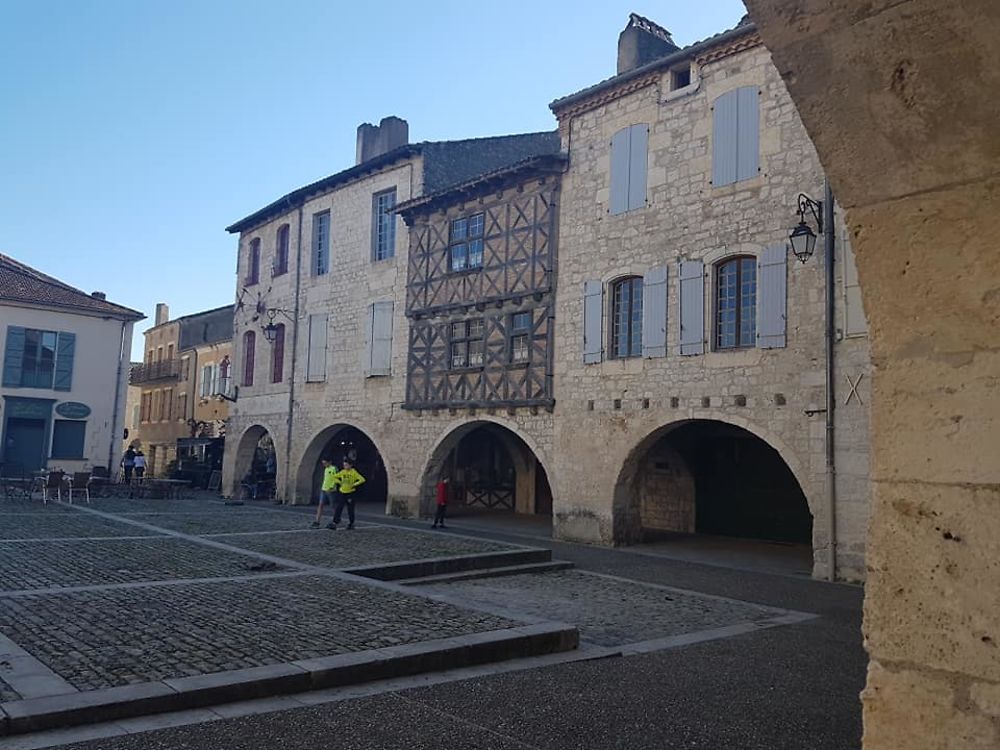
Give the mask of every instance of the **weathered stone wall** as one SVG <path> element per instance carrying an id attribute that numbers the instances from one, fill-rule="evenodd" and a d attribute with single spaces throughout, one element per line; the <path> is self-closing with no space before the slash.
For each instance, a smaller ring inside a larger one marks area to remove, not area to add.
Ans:
<path id="1" fill-rule="evenodd" d="M 642 461 L 637 479 L 641 484 L 641 524 L 643 532 L 652 531 L 670 531 L 688 533 L 695 533 L 695 480 L 685 461 L 677 452 L 661 441 L 653 446 Z"/>
<path id="2" fill-rule="evenodd" d="M 1000 321 L 1000 255 L 997 251 L 1000 151 L 997 147 L 996 91 L 1000 88 L 1000 6 L 988 0 L 941 3 L 922 0 L 894 3 L 749 0 L 747 4 L 773 54 L 845 208 L 854 240 L 863 295 L 872 328 L 873 378 L 873 503 L 870 530 L 864 631 L 871 662 L 864 698 L 865 750 L 936 750 L 1000 748 L 1000 357 L 997 346 Z"/>
<path id="3" fill-rule="evenodd" d="M 625 96 L 562 119 L 561 130 L 571 163 L 563 181 L 560 221 L 560 264 L 556 314 L 556 467 L 562 501 L 555 510 L 556 536 L 604 543 L 634 538 L 638 514 L 613 502 L 625 464 L 650 446 L 644 440 L 664 425 L 687 419 L 714 419 L 747 428 L 779 451 L 801 484 L 814 518 L 815 572 L 825 572 L 829 557 L 823 410 L 825 406 L 823 253 L 821 247 L 810 261 L 801 265 L 789 254 L 787 278 L 787 345 L 784 349 L 712 351 L 713 264 L 738 254 L 758 255 L 764 247 L 787 242 L 799 192 L 822 198 L 823 174 L 818 159 L 766 48 L 757 46 L 696 68 L 692 86 L 670 93 L 670 73 Z M 624 275 L 640 275 L 657 265 L 668 265 L 667 357 L 607 361 L 583 364 L 583 288 L 585 280 L 601 280 L 605 285 Z M 839 396 L 837 412 L 839 574 L 850 579 L 863 577 L 864 528 L 867 517 L 869 367 L 866 337 L 846 337 L 836 345 L 838 389 L 862 377 L 850 404 Z M 760 89 L 760 176 L 718 188 L 712 186 L 712 104 L 717 97 L 742 85 Z M 641 122 L 650 125 L 647 206 L 618 215 L 609 214 L 610 142 L 615 131 Z M 678 261 L 705 261 L 706 354 L 679 357 Z M 838 313 L 846 317 L 843 281 L 837 285 Z M 585 455 L 587 471 L 578 470 Z"/>

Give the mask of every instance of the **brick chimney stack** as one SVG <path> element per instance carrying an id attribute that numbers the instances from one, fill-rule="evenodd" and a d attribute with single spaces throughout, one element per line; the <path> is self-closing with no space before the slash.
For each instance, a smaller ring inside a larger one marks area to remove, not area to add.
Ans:
<path id="1" fill-rule="evenodd" d="M 169 306 L 165 303 L 157 303 L 155 310 L 155 325 L 157 326 L 161 325 L 169 320 Z"/>
<path id="2" fill-rule="evenodd" d="M 640 67 L 654 60 L 672 53 L 679 49 L 666 29 L 639 15 L 632 13 L 629 18 L 629 23 L 619 36 L 618 47 L 617 73 L 622 74 Z"/>
<path id="3" fill-rule="evenodd" d="M 409 139 L 407 121 L 395 116 L 390 116 L 382 119 L 377 126 L 366 122 L 358 126 L 357 134 L 356 164 L 360 164 L 408 143 Z"/>

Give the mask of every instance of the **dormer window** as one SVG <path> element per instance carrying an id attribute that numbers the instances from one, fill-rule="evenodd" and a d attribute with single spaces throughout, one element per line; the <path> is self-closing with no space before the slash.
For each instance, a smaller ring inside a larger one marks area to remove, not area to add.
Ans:
<path id="1" fill-rule="evenodd" d="M 689 62 L 680 67 L 670 71 L 671 81 L 670 90 L 673 91 L 689 86 L 692 81 L 691 66 Z"/>

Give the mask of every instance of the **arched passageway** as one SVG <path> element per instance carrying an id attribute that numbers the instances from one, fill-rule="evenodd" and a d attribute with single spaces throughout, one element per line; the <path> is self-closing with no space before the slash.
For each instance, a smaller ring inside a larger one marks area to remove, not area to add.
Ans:
<path id="1" fill-rule="evenodd" d="M 448 479 L 450 486 L 449 515 L 494 517 L 519 515 L 551 518 L 553 501 L 547 473 L 535 453 L 517 433 L 501 425 L 487 421 L 475 421 L 456 428 L 446 435 L 434 450 L 424 474 L 423 487 L 423 513 L 430 515 L 433 511 L 436 484 L 443 479 Z"/>
<path id="2" fill-rule="evenodd" d="M 238 446 L 233 477 L 234 487 L 232 493 L 236 494 L 241 484 L 246 484 L 254 488 L 254 496 L 258 499 L 270 499 L 275 496 L 277 467 L 277 456 L 273 440 L 267 429 L 260 425 L 254 425 L 247 429 L 240 438 Z"/>
<path id="3" fill-rule="evenodd" d="M 624 528 L 622 541 L 633 542 L 673 538 L 681 534 L 699 534 L 805 545 L 812 544 L 812 519 L 807 500 L 795 476 L 779 452 L 766 442 L 746 429 L 719 421 L 695 420 L 668 426 L 652 434 L 634 451 L 623 467 L 616 490 L 616 510 Z"/>
<path id="4" fill-rule="evenodd" d="M 301 498 L 307 498 L 310 504 L 317 502 L 323 474 L 322 459 L 330 459 L 338 469 L 345 458 L 349 458 L 366 480 L 356 499 L 371 506 L 384 507 L 387 499 L 388 480 L 385 465 L 381 454 L 371 438 L 361 430 L 349 424 L 337 424 L 326 428 L 313 438 L 303 456 L 296 479 L 296 493 Z"/>

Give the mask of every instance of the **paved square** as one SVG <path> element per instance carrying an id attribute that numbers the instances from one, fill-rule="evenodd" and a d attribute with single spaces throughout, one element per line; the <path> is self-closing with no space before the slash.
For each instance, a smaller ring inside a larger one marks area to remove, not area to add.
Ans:
<path id="1" fill-rule="evenodd" d="M 234 511 L 221 507 L 208 509 L 200 513 L 190 512 L 131 514 L 122 517 L 143 523 L 186 534 L 196 535 L 223 534 L 307 529 L 310 518 L 302 514 L 277 512 L 264 510 Z"/>
<path id="2" fill-rule="evenodd" d="M 73 512 L 46 514 L 36 513 L 0 514 L 0 541 L 31 539 L 53 539 L 71 537 L 101 537 L 150 535 L 151 532 L 142 530 L 130 525 L 89 515 Z"/>

